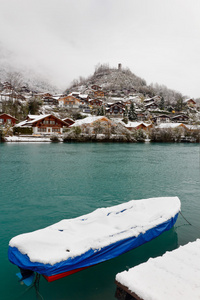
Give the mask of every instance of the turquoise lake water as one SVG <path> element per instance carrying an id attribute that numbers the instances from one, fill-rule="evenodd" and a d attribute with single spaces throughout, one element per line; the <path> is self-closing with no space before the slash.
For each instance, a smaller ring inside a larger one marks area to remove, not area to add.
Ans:
<path id="1" fill-rule="evenodd" d="M 193 226 L 188 225 L 180 215 L 174 228 L 152 241 L 121 256 L 78 273 L 51 283 L 48 283 L 42 276 L 40 282 L 40 293 L 44 300 L 90 300 L 115 299 L 115 275 L 124 270 L 146 261 L 151 257 L 157 256 L 200 238 L 200 146 L 196 144 L 117 144 L 91 143 L 85 144 L 17 143 L 0 144 L 0 263 L 0 299 L 4 300 L 17 299 L 37 299 L 34 288 L 27 291 L 27 287 L 18 283 L 16 275 L 18 269 L 8 261 L 7 254 L 9 240 L 16 235 L 45 227 L 66 218 L 76 217 L 90 212 L 97 208 L 115 205 L 134 199 L 140 199 L 164 196 L 178 196 L 182 204 L 182 213 Z"/>

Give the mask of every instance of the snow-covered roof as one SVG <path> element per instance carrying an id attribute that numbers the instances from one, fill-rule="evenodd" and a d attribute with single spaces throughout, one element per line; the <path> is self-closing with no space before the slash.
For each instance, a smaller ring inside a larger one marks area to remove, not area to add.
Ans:
<path id="1" fill-rule="evenodd" d="M 139 126 L 145 124 L 142 122 L 132 122 L 130 121 L 126 124 L 123 125 L 126 127 L 135 128 Z"/>
<path id="2" fill-rule="evenodd" d="M 15 127 L 28 126 L 35 122 L 36 121 L 37 121 L 44 118 L 45 117 L 51 115 L 49 114 L 47 115 L 28 115 L 28 118 L 30 118 L 30 120 L 25 120 L 15 125 Z"/>
<path id="3" fill-rule="evenodd" d="M 135 128 L 141 125 L 143 125 L 147 127 L 148 127 L 152 124 L 147 123 L 140 121 L 142 122 L 136 122 L 138 121 L 133 122 L 129 121 L 127 124 L 122 121 L 120 120 L 122 119 L 115 119 L 114 121 L 118 123 L 120 123 L 127 128 Z"/>
<path id="4" fill-rule="evenodd" d="M 30 117 L 31 116 L 34 117 L 32 116 L 34 115 L 31 115 L 29 117 L 30 118 L 33 120 L 28 120 L 27 119 L 27 124 L 31 124 L 35 122 L 50 116 L 52 114 L 47 114 L 45 115 L 38 115 L 36 116 L 35 114 L 35 117 L 33 119 Z"/>
<path id="5" fill-rule="evenodd" d="M 28 126 L 26 127 L 30 126 L 37 121 L 41 120 L 47 117 L 51 116 L 51 114 L 47 114 L 43 115 L 29 115 L 27 116 L 31 119 L 30 120 L 26 120 L 21 122 L 14 126 L 17 126 L 15 127 Z M 55 118 L 59 119 L 58 117 L 54 116 Z M 65 123 L 62 119 L 61 121 L 64 123 Z"/>
<path id="6" fill-rule="evenodd" d="M 190 99 L 186 99 L 182 101 L 185 103 L 187 103 L 189 101 L 194 101 L 192 102 L 196 103 L 194 99 L 188 98 Z"/>
<path id="7" fill-rule="evenodd" d="M 86 94 L 79 94 L 79 97 L 83 99 L 87 99 L 88 97 L 88 95 Z"/>
<path id="8" fill-rule="evenodd" d="M 196 125 L 192 124 L 194 125 L 185 124 L 186 127 L 190 130 L 200 130 L 200 125 Z"/>
<path id="9" fill-rule="evenodd" d="M 177 118 L 181 117 L 185 117 L 188 118 L 187 115 L 181 114 L 177 115 L 170 117 L 173 119 L 179 117 Z"/>
<path id="10" fill-rule="evenodd" d="M 17 120 L 17 119 L 9 114 L 5 113 L 1 113 L 3 114 L 0 114 L 0 118 L 4 115 L 13 119 Z"/>
<path id="11" fill-rule="evenodd" d="M 128 270 L 117 274 L 116 279 L 117 281 L 128 288 L 132 292 L 142 299 L 146 300 L 149 299 L 153 300 L 160 299 L 164 300 L 175 299 L 177 300 L 200 299 L 200 269 L 199 265 L 200 257 L 200 238 L 195 241 L 170 252 L 166 252 L 163 256 L 155 258 L 151 258 L 146 262 Z"/>
<path id="12" fill-rule="evenodd" d="M 153 104 L 153 105 L 157 106 L 157 104 L 153 101 L 148 103 L 147 103 L 143 106 L 147 107 Z"/>
<path id="13" fill-rule="evenodd" d="M 123 102 L 124 100 L 124 98 L 122 97 L 112 97 L 108 100 L 114 101 L 110 103 L 114 104 L 112 103 L 115 102 L 113 103 L 117 102 Z"/>
<path id="14" fill-rule="evenodd" d="M 15 125 L 15 127 L 21 127 L 26 125 L 27 124 L 27 120 L 23 121 L 22 121 Z M 27 126 L 28 128 L 28 125 Z"/>
<path id="15" fill-rule="evenodd" d="M 33 115 L 29 114 L 28 117 L 28 118 L 33 119 L 40 117 L 42 115 Z"/>
<path id="16" fill-rule="evenodd" d="M 77 120 L 76 120 L 74 124 L 69 127 L 71 127 L 82 126 L 80 125 L 86 124 L 90 124 L 97 121 L 101 120 L 102 118 L 107 119 L 106 117 L 102 116 L 90 116 L 83 119 Z"/>
<path id="17" fill-rule="evenodd" d="M 155 127 L 158 128 L 163 129 L 172 128 L 176 128 L 180 126 L 186 126 L 184 124 L 180 123 L 161 123 L 157 126 Z"/>

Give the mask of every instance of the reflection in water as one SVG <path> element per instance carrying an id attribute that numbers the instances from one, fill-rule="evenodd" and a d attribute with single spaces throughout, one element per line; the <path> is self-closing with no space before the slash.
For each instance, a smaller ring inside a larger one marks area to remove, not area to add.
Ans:
<path id="1" fill-rule="evenodd" d="M 13 144 L 0 144 L 0 200 L 1 218 L 0 235 L 1 251 L 0 262 L 3 272 L 0 272 L 0 291 L 1 299 L 8 300 L 17 298 L 33 300 L 37 299 L 33 288 L 21 296 L 26 287 L 19 285 L 15 277 L 18 268 L 9 262 L 7 256 L 8 242 L 13 236 L 45 227 L 64 219 L 73 218 L 90 212 L 100 207 L 106 207 L 116 205 L 130 200 L 166 196 L 178 196 L 181 201 L 181 210 L 184 216 L 193 226 L 187 225 L 185 220 L 179 216 L 174 228 L 148 243 L 116 258 L 54 282 L 48 283 L 42 276 L 40 282 L 40 292 L 45 300 L 91 300 L 114 299 L 116 274 L 146 261 L 151 257 L 156 257 L 163 254 L 200 237 L 199 223 L 200 201 L 199 203 L 200 187 L 199 149 L 196 145 L 170 144 L 94 144 Z"/>

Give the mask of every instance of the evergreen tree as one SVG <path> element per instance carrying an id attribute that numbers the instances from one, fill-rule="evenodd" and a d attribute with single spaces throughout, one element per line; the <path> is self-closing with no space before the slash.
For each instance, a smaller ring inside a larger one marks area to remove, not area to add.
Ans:
<path id="1" fill-rule="evenodd" d="M 97 115 L 100 116 L 104 116 L 105 115 L 105 111 L 103 106 L 102 105 L 99 109 L 98 107 Z"/>
<path id="2" fill-rule="evenodd" d="M 41 105 L 41 104 L 37 99 L 33 97 L 33 98 L 30 99 L 28 103 L 28 107 L 29 113 L 30 114 L 34 115 L 37 114 Z"/>
<path id="3" fill-rule="evenodd" d="M 159 106 L 160 110 L 164 110 L 165 106 L 164 96 L 163 98 L 162 96 L 160 102 Z"/>
<path id="4" fill-rule="evenodd" d="M 123 114 L 124 118 L 127 118 L 128 114 L 128 110 L 127 106 L 125 106 L 125 110 Z"/>
<path id="5" fill-rule="evenodd" d="M 135 107 L 133 102 L 131 102 L 130 108 L 128 112 L 128 118 L 130 121 L 134 121 L 137 120 L 137 115 L 135 111 Z"/>
<path id="6" fill-rule="evenodd" d="M 176 111 L 182 111 L 183 109 L 183 105 L 184 107 L 183 103 L 183 99 L 181 96 L 177 101 L 175 107 Z"/>

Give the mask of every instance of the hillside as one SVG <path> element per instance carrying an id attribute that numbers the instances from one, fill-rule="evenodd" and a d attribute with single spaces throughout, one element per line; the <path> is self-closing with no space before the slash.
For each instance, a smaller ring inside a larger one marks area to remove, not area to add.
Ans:
<path id="1" fill-rule="evenodd" d="M 140 94 L 144 95 L 146 97 L 152 97 L 158 95 L 163 97 L 166 102 L 174 103 L 184 96 L 179 92 L 169 89 L 163 85 L 155 84 L 147 85 L 145 80 L 137 76 L 133 73 L 127 68 L 122 68 L 121 64 L 118 65 L 118 68 L 110 68 L 108 64 L 99 65 L 95 69 L 95 73 L 87 78 L 79 77 L 79 79 L 73 81 L 71 85 L 65 92 L 70 92 L 75 91 L 84 92 L 89 87 L 95 84 L 99 86 L 104 90 L 108 92 L 114 92 L 120 96 L 121 93 L 122 97 L 124 94 L 127 95 L 131 93 Z"/>
<path id="2" fill-rule="evenodd" d="M 6 81 L 11 83 L 12 85 L 12 81 L 17 81 L 18 88 L 20 86 L 25 86 L 29 88 L 31 90 L 37 92 L 48 92 L 46 91 L 53 93 L 60 92 L 48 79 L 31 69 L 26 68 L 18 65 L 14 62 L 12 55 L 12 53 L 10 53 L 5 49 L 1 46 L 1 42 L 0 45 L 0 82 L 2 83 Z"/>

